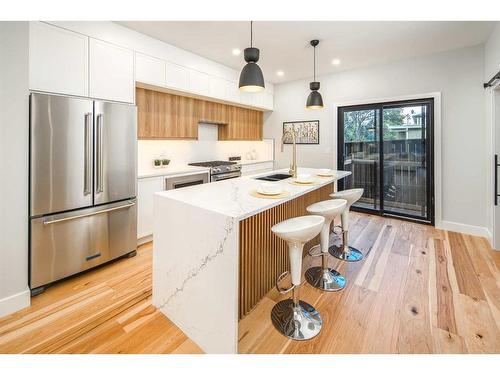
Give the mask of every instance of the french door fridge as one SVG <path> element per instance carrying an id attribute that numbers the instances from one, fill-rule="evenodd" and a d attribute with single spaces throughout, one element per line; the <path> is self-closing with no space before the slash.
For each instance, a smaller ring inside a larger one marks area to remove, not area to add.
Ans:
<path id="1" fill-rule="evenodd" d="M 30 286 L 33 295 L 43 291 L 46 285 L 130 253 L 134 253 L 136 249 L 136 191 L 137 187 L 136 164 L 137 157 L 136 144 L 136 106 L 78 98 L 32 93 L 30 98 Z"/>

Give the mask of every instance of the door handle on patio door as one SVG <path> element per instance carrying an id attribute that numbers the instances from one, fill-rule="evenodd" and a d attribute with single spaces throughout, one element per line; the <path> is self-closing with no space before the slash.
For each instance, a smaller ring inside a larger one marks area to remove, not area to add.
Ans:
<path id="1" fill-rule="evenodd" d="M 91 194 L 91 166 L 92 162 L 91 159 L 92 152 L 91 135 L 90 130 L 91 132 L 91 128 L 90 119 L 93 113 L 85 113 L 84 118 L 84 196 Z"/>
<path id="2" fill-rule="evenodd" d="M 103 193 L 103 115 L 98 113 L 96 123 L 96 155 L 97 153 L 96 161 L 97 167 L 96 180 L 97 178 L 96 185 L 96 193 Z"/>
<path id="3" fill-rule="evenodd" d="M 498 204 L 498 196 L 499 198 L 498 189 L 498 168 L 500 165 L 498 162 L 498 156 L 496 153 L 494 156 L 494 205 L 497 206 Z"/>

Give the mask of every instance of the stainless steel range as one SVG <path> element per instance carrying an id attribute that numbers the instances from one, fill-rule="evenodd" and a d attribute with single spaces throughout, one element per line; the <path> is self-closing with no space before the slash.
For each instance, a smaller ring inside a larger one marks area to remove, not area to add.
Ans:
<path id="1" fill-rule="evenodd" d="M 235 162 L 227 161 L 210 161 L 208 162 L 204 162 L 190 163 L 189 165 L 193 166 L 208 167 L 210 168 L 210 181 L 213 182 L 227 179 L 236 178 L 241 176 L 241 165 Z"/>

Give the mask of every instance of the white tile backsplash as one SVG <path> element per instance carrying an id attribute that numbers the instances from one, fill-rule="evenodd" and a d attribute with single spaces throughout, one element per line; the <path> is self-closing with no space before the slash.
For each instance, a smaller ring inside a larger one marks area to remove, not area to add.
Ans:
<path id="1" fill-rule="evenodd" d="M 274 160 L 274 139 L 265 139 L 262 141 L 219 141 L 213 138 L 213 128 L 217 127 L 213 125 L 200 126 L 199 140 L 187 141 L 189 140 L 138 140 L 138 174 L 141 175 L 141 172 L 150 171 L 153 165 L 153 160 L 161 156 L 171 160 L 170 165 L 175 166 L 185 165 L 192 162 L 216 160 L 228 160 L 229 156 L 241 156 L 243 161 L 247 160 L 247 154 L 255 150 L 256 160 Z"/>

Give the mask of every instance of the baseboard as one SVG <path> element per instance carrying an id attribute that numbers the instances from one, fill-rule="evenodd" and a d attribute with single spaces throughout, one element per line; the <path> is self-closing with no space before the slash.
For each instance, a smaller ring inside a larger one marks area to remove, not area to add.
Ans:
<path id="1" fill-rule="evenodd" d="M 0 318 L 30 306 L 30 292 L 29 288 L 22 292 L 0 299 Z"/>
<path id="2" fill-rule="evenodd" d="M 146 236 L 138 239 L 137 241 L 137 245 L 139 246 L 152 241 L 153 239 L 153 234 Z"/>
<path id="3" fill-rule="evenodd" d="M 465 224 L 448 221 L 441 221 L 440 225 L 436 223 L 436 228 L 444 230 L 452 231 L 472 235 L 484 237 L 488 239 L 491 239 L 491 234 L 488 229 L 489 228 L 484 227 L 476 226 Z"/>

